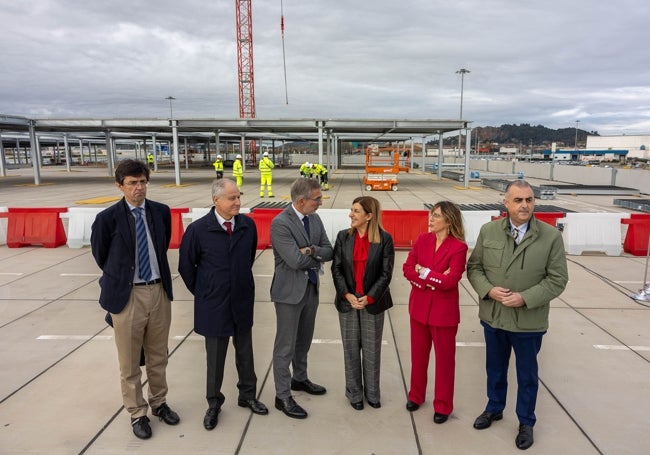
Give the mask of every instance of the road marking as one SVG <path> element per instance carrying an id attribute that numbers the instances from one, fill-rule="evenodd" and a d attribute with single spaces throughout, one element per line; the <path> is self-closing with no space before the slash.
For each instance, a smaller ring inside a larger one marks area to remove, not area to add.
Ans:
<path id="1" fill-rule="evenodd" d="M 0 272 L 0 276 L 21 276 L 25 273 L 19 272 Z"/>
<path id="2" fill-rule="evenodd" d="M 483 342 L 456 342 L 456 346 L 461 347 L 485 347 L 485 343 Z"/>
<path id="3" fill-rule="evenodd" d="M 96 277 L 101 276 L 101 274 L 95 273 L 61 273 L 60 276 L 65 277 Z"/>
<path id="4" fill-rule="evenodd" d="M 95 336 L 87 335 L 42 335 L 38 337 L 37 336 L 37 340 L 56 340 L 54 341 L 66 340 L 85 341 L 90 339 L 99 340 L 112 340 L 114 336 L 108 335 L 99 335 Z"/>
<path id="5" fill-rule="evenodd" d="M 595 349 L 606 350 L 623 350 L 644 351 L 650 351 L 650 346 L 635 346 L 615 345 L 593 345 Z"/>

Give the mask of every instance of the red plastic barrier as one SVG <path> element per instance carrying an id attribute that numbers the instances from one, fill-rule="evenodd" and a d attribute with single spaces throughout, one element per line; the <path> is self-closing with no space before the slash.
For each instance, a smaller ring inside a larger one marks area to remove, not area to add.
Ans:
<path id="1" fill-rule="evenodd" d="M 245 215 L 253 219 L 256 225 L 258 237 L 257 249 L 267 249 L 271 244 L 270 233 L 271 223 L 273 219 L 281 210 L 278 211 L 270 209 L 260 210 L 256 209 L 256 210 Z"/>
<path id="2" fill-rule="evenodd" d="M 8 218 L 6 243 L 9 248 L 16 248 L 36 244 L 40 244 L 47 248 L 52 248 L 66 244 L 67 239 L 64 227 L 59 214 L 68 211 L 67 207 L 57 208 L 8 208 L 8 212 L 2 215 Z"/>
<path id="3" fill-rule="evenodd" d="M 171 208 L 171 221 L 172 233 L 170 242 L 169 247 L 171 249 L 178 249 L 180 246 L 181 240 L 184 233 L 184 229 L 182 217 L 182 213 L 188 213 L 190 208 Z"/>
<path id="4" fill-rule="evenodd" d="M 631 214 L 630 219 L 621 219 L 621 224 L 626 224 L 628 227 L 625 239 L 623 245 L 623 250 L 626 252 L 636 256 L 645 256 L 648 254 L 648 250 L 650 235 L 650 214 Z"/>
<path id="5" fill-rule="evenodd" d="M 383 210 L 381 217 L 383 227 L 393 238 L 395 248 L 410 249 L 419 235 L 428 231 L 428 221 L 429 211 L 425 210 Z"/>

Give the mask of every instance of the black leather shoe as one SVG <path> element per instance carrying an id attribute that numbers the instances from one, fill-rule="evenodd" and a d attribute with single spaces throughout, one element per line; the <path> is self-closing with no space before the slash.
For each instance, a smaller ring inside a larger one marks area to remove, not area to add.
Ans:
<path id="1" fill-rule="evenodd" d="M 448 419 L 448 415 L 443 414 L 439 413 L 434 413 L 433 421 L 437 424 L 441 424 L 447 421 Z"/>
<path id="2" fill-rule="evenodd" d="M 213 430 L 217 426 L 218 422 L 218 415 L 220 411 L 220 408 L 209 408 L 206 412 L 203 423 L 206 430 Z"/>
<path id="3" fill-rule="evenodd" d="M 256 399 L 238 399 L 238 406 L 243 407 L 248 407 L 254 414 L 264 415 L 268 414 L 268 408 L 262 403 Z"/>
<path id="4" fill-rule="evenodd" d="M 381 408 L 381 404 L 378 400 L 378 402 L 372 402 L 368 400 L 368 405 L 372 407 L 373 408 Z"/>
<path id="5" fill-rule="evenodd" d="M 291 385 L 291 390 L 298 391 L 304 391 L 312 395 L 322 395 L 326 393 L 326 389 L 322 386 L 314 383 L 307 379 L 303 381 L 297 381 L 292 378 Z"/>
<path id="6" fill-rule="evenodd" d="M 306 411 L 296 403 L 293 397 L 289 396 L 289 397 L 285 399 L 275 398 L 275 407 L 289 417 L 299 419 L 305 419 L 308 415 Z"/>
<path id="7" fill-rule="evenodd" d="M 528 425 L 520 424 L 519 427 L 518 434 L 515 440 L 516 447 L 522 450 L 525 450 L 532 446 L 534 441 L 533 436 L 533 427 Z"/>
<path id="8" fill-rule="evenodd" d="M 159 417 L 159 419 L 169 425 L 175 425 L 179 423 L 180 419 L 177 413 L 170 409 L 166 403 L 163 404 L 156 408 L 151 410 L 153 415 Z"/>
<path id="9" fill-rule="evenodd" d="M 419 409 L 420 405 L 412 401 L 408 400 L 407 399 L 406 408 L 407 410 L 411 412 L 415 411 Z"/>
<path id="10" fill-rule="evenodd" d="M 149 424 L 149 419 L 146 415 L 141 417 L 133 419 L 131 419 L 131 423 L 133 430 L 135 436 L 141 439 L 147 439 L 151 438 L 152 434 L 151 428 Z"/>
<path id="11" fill-rule="evenodd" d="M 364 409 L 364 405 L 363 401 L 358 401 L 360 402 L 352 402 L 350 403 L 352 407 L 356 410 L 362 410 Z"/>
<path id="12" fill-rule="evenodd" d="M 473 425 L 475 429 L 485 429 L 491 426 L 491 422 L 500 420 L 503 418 L 503 414 L 501 412 L 495 413 L 491 413 L 484 411 L 481 415 L 477 417 Z"/>

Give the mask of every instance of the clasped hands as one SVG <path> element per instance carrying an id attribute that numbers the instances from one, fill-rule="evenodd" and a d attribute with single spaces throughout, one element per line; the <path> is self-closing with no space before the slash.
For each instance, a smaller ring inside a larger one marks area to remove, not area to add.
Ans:
<path id="1" fill-rule="evenodd" d="M 523 298 L 519 292 L 513 292 L 509 289 L 497 286 L 495 286 L 489 291 L 488 296 L 494 300 L 508 307 L 521 307 L 525 305 Z"/>
<path id="2" fill-rule="evenodd" d="M 361 310 L 362 309 L 368 305 L 368 301 L 366 295 L 358 297 L 351 293 L 347 293 L 345 297 L 346 297 L 346 299 L 350 304 L 353 309 Z"/>

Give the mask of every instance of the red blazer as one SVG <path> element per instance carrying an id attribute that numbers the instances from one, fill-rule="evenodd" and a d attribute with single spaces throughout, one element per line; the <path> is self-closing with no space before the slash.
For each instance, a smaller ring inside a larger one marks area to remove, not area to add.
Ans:
<path id="1" fill-rule="evenodd" d="M 434 233 L 424 233 L 418 237 L 403 266 L 403 273 L 412 286 L 409 301 L 409 313 L 411 318 L 423 324 L 438 326 L 454 326 L 460 323 L 459 297 L 458 284 L 466 268 L 467 244 L 449 235 L 436 251 L 436 237 Z M 421 279 L 415 269 L 416 263 L 432 270 L 425 279 Z M 448 274 L 443 274 L 447 269 L 451 269 Z"/>

